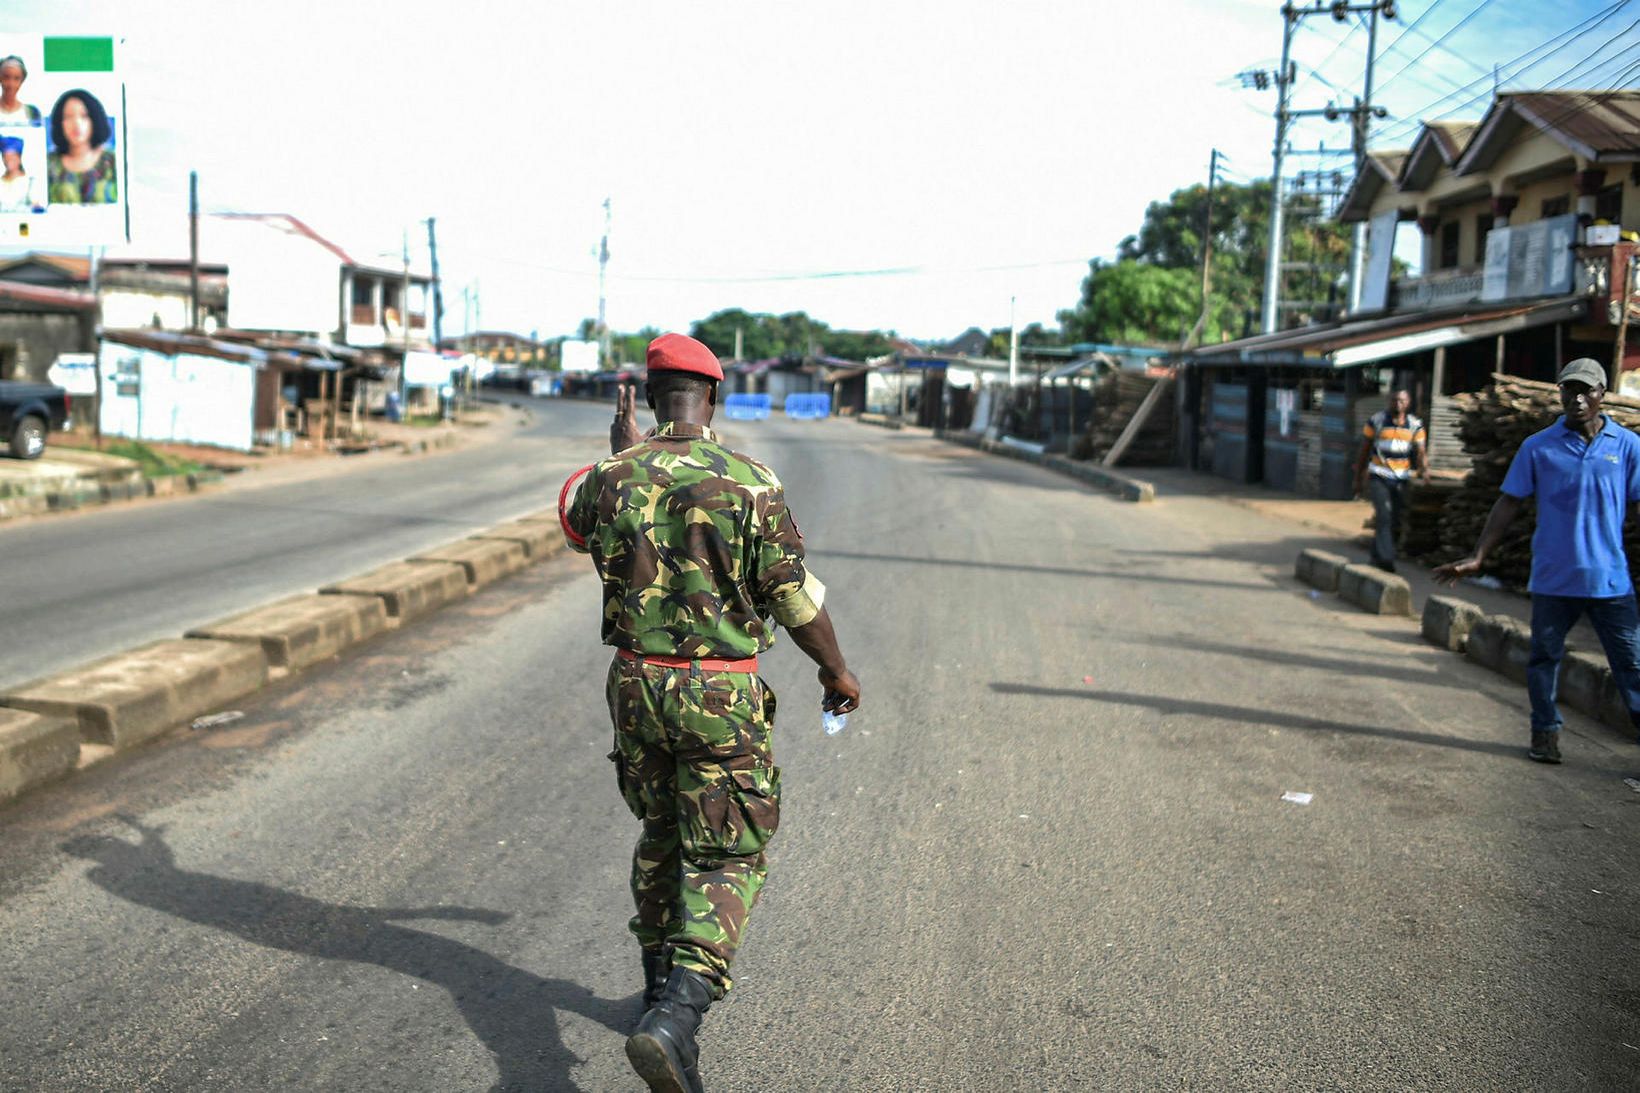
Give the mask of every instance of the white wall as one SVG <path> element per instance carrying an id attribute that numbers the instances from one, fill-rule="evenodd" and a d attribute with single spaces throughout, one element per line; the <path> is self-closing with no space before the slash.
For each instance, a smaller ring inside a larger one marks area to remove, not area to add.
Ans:
<path id="1" fill-rule="evenodd" d="M 184 297 L 110 288 L 102 293 L 102 323 L 107 328 L 138 328 L 151 326 L 154 316 L 159 315 L 163 329 L 182 330 L 188 327 L 188 300 Z"/>
<path id="2" fill-rule="evenodd" d="M 255 367 L 249 364 L 186 354 L 175 356 L 105 342 L 101 362 L 103 374 L 102 430 L 105 434 L 152 441 L 188 443 L 251 451 L 255 393 Z"/>

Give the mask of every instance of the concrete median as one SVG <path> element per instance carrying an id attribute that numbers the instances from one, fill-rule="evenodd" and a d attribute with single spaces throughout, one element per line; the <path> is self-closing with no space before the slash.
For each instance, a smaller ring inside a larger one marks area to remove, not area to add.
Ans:
<path id="1" fill-rule="evenodd" d="M 74 770 L 79 756 L 80 740 L 79 728 L 74 720 L 66 717 L 53 717 L 16 709 L 0 709 L 0 802 L 5 802 L 28 790 L 67 775 Z"/>
<path id="2" fill-rule="evenodd" d="M 512 539 L 469 538 L 421 552 L 408 559 L 411 563 L 446 563 L 461 566 L 469 585 L 476 589 L 524 568 L 528 561 L 528 552 L 523 544 Z"/>
<path id="3" fill-rule="evenodd" d="M 1338 596 L 1374 614 L 1407 616 L 1411 614 L 1411 589 L 1405 579 L 1368 565 L 1356 564 L 1344 566 L 1339 575 Z"/>
<path id="4" fill-rule="evenodd" d="M 1299 553 L 1295 566 L 1295 575 L 1297 579 L 1321 591 L 1328 592 L 1338 592 L 1341 572 L 1350 563 L 1343 556 L 1313 548 L 1307 548 Z"/>
<path id="5" fill-rule="evenodd" d="M 269 678 L 268 661 L 260 645 L 216 640 L 172 639 L 153 643 L 0 693 L 0 706 L 74 720 L 82 741 L 124 749 L 225 705 L 265 685 Z"/>
<path id="6" fill-rule="evenodd" d="M 1473 625 L 1484 616 L 1482 609 L 1475 604 L 1453 597 L 1436 595 L 1426 600 L 1421 620 L 1421 632 L 1426 639 L 1437 646 L 1452 652 L 1464 652 Z"/>
<path id="7" fill-rule="evenodd" d="M 277 675 L 300 670 L 334 655 L 388 628 L 387 605 L 379 597 L 308 594 L 283 600 L 191 630 L 185 637 L 254 643 L 260 646 Z"/>
<path id="8" fill-rule="evenodd" d="M 1526 624 L 1510 616 L 1489 615 L 1476 620 L 1470 629 L 1465 650 L 1469 659 L 1524 684 L 1530 652 L 1530 631 Z"/>
<path id="9" fill-rule="evenodd" d="M 320 588 L 320 594 L 371 596 L 380 597 L 394 626 L 467 596 L 469 585 L 466 569 L 454 563 L 426 562 L 395 562 L 342 582 Z"/>
<path id="10" fill-rule="evenodd" d="M 474 540 L 501 540 L 517 542 L 524 547 L 529 561 L 534 562 L 550 557 L 561 551 L 565 544 L 561 531 L 556 527 L 556 517 L 552 524 L 537 520 L 519 520 L 497 526 L 471 536 Z"/>

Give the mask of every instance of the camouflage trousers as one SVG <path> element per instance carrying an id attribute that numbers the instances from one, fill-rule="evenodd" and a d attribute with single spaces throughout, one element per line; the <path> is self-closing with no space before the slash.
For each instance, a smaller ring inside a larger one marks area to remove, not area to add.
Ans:
<path id="1" fill-rule="evenodd" d="M 606 688 L 614 729 L 613 761 L 622 798 L 643 826 L 632 857 L 631 888 L 637 910 L 629 925 L 642 946 L 669 950 L 672 963 L 706 976 L 719 996 L 730 988 L 729 968 L 766 877 L 765 847 L 779 823 L 780 769 L 773 765 L 770 740 L 776 706 L 775 694 L 755 674 L 666 667 L 616 658 L 610 669 Z"/>

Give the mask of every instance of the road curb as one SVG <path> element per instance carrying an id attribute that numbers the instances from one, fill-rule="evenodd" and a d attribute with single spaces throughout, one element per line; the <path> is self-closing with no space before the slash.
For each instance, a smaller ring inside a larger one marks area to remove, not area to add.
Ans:
<path id="1" fill-rule="evenodd" d="M 1343 567 L 1338 576 L 1338 596 L 1374 614 L 1410 616 L 1411 612 L 1411 587 L 1404 578 L 1383 571 L 1374 566 L 1362 564 L 1350 564 Z"/>
<path id="2" fill-rule="evenodd" d="M 460 566 L 465 574 L 470 590 L 475 590 L 521 569 L 528 563 L 528 552 L 523 544 L 509 538 L 475 538 L 461 540 L 418 553 L 407 560 L 412 563 L 448 563 Z"/>
<path id="3" fill-rule="evenodd" d="M 555 509 L 530 513 L 418 555 L 327 586 L 314 593 L 287 597 L 190 630 L 185 637 L 154 642 L 0 691 L 0 805 L 73 773 L 89 757 L 118 753 L 150 741 L 252 693 L 274 680 L 299 672 L 467 596 L 470 591 L 562 553 L 566 547 Z"/>
<path id="4" fill-rule="evenodd" d="M 319 588 L 322 595 L 356 595 L 381 598 L 393 628 L 455 600 L 465 597 L 470 588 L 466 570 L 454 563 L 401 561 L 388 564 L 350 579 Z"/>
<path id="5" fill-rule="evenodd" d="M 1307 548 L 1299 553 L 1295 566 L 1295 576 L 1301 581 L 1321 591 L 1335 593 L 1339 590 L 1340 577 L 1344 568 L 1350 564 L 1347 559 L 1340 555 L 1314 548 Z"/>
<path id="6" fill-rule="evenodd" d="M 70 774 L 75 768 L 79 756 L 80 739 L 78 725 L 72 718 L 47 716 L 24 710 L 0 709 L 0 801 L 4 801 L 33 786 L 45 784 Z"/>
<path id="7" fill-rule="evenodd" d="M 272 675 L 281 676 L 329 658 L 389 627 L 385 602 L 378 597 L 305 594 L 282 600 L 188 631 L 184 637 L 254 643 L 265 652 Z"/>
<path id="8" fill-rule="evenodd" d="M 256 690 L 269 681 L 269 664 L 260 646 L 216 640 L 165 639 L 109 656 L 71 670 L 15 687 L 0 695 L 0 705 L 75 721 L 81 744 L 103 744 L 122 751 Z"/>
<path id="9" fill-rule="evenodd" d="M 1419 622 L 1421 635 L 1432 645 L 1458 654 L 1517 683 L 1525 684 L 1531 641 L 1529 625 L 1510 615 L 1486 615 L 1479 606 L 1456 597 L 1433 595 L 1426 599 Z M 1560 668 L 1557 686 L 1558 701 L 1634 740 L 1636 729 L 1603 655 L 1568 648 Z M 1345 558 L 1312 548 L 1299 552 L 1294 571 L 1299 580 L 1323 591 L 1336 573 L 1339 598 L 1350 599 L 1345 587 L 1352 579 L 1358 583 L 1357 593 L 1370 599 L 1372 594 L 1359 589 L 1392 581 L 1406 586 L 1404 579 L 1383 573 L 1370 566 L 1344 564 Z M 1384 614 L 1408 614 L 1398 610 Z"/>
<path id="10" fill-rule="evenodd" d="M 981 437 L 959 432 L 940 431 L 935 434 L 939 439 L 988 453 L 1026 461 L 1084 481 L 1130 502 L 1150 502 L 1155 500 L 1155 486 L 1148 481 L 1120 473 L 1100 465 L 1015 447 Z"/>

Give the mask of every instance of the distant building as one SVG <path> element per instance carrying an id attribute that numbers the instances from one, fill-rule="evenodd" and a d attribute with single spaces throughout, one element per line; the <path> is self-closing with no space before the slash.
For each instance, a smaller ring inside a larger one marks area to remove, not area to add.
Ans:
<path id="1" fill-rule="evenodd" d="M 98 274 L 102 324 L 106 327 L 141 327 L 179 331 L 189 329 L 190 276 L 188 259 L 154 259 L 110 258 L 101 261 Z M 90 290 L 90 259 L 83 256 L 37 253 L 0 263 L 0 280 L 85 292 Z M 200 308 L 199 325 L 208 330 L 226 324 L 228 267 L 218 264 L 201 264 L 199 280 Z"/>

